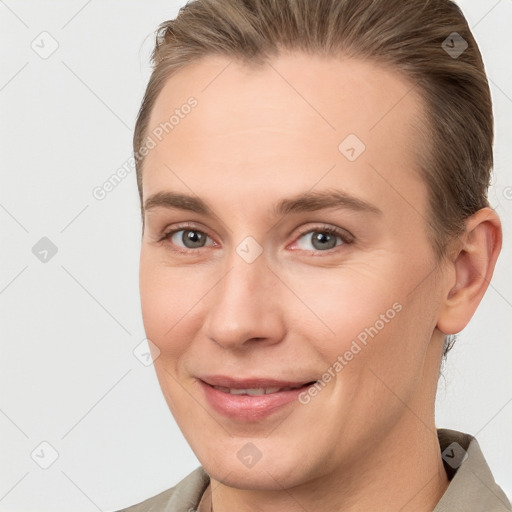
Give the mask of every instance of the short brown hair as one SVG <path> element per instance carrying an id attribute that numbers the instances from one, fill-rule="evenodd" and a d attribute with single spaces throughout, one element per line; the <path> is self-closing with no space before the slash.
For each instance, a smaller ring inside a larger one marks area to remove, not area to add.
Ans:
<path id="1" fill-rule="evenodd" d="M 154 68 L 138 115 L 133 140 L 137 172 L 137 181 L 142 205 L 142 176 L 143 160 L 139 152 L 147 133 L 150 115 L 156 99 L 169 77 L 192 62 L 206 56 L 220 55 L 254 66 L 279 55 L 281 50 L 292 50 L 332 57 L 347 56 L 376 62 L 398 72 L 416 88 L 424 104 L 424 126 L 419 127 L 425 152 L 418 154 L 418 165 L 429 192 L 428 222 L 433 247 L 438 258 L 445 255 L 448 242 L 463 231 L 465 219 L 488 204 L 487 193 L 493 161 L 493 118 L 490 91 L 479 49 L 461 10 L 451 0 L 194 0 L 182 7 L 177 17 L 161 24 L 156 31 L 156 44 L 151 57 Z"/>

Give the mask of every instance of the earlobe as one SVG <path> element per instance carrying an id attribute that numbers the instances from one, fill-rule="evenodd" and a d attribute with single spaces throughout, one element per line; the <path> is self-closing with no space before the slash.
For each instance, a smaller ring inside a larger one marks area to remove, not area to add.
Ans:
<path id="1" fill-rule="evenodd" d="M 448 283 L 446 295 L 443 299 L 443 304 L 436 327 L 446 335 L 458 333 L 465 327 L 473 315 L 487 289 L 493 274 L 497 258 L 501 249 L 502 238 L 501 221 L 493 209 L 487 207 L 478 211 L 466 220 L 466 231 L 461 237 L 460 250 L 451 264 L 454 271 L 455 282 Z"/>

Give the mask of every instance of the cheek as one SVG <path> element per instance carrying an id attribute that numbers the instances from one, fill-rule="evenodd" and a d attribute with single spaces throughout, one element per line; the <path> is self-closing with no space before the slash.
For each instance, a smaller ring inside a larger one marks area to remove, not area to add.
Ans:
<path id="1" fill-rule="evenodd" d="M 393 412 L 398 413 L 403 409 L 403 404 L 416 400 L 415 396 L 422 388 L 425 376 L 427 352 L 435 326 L 435 307 L 424 295 L 406 294 L 394 303 L 400 307 L 394 315 L 385 314 L 384 319 L 389 318 L 388 323 L 375 322 L 371 331 L 376 336 L 369 336 L 367 345 L 361 353 L 359 369 L 354 366 L 354 371 L 359 373 L 358 377 L 365 381 L 372 393 L 364 395 L 367 404 L 372 404 L 371 408 L 379 412 L 379 417 L 385 417 Z"/>
<path id="2" fill-rule="evenodd" d="M 139 283 L 142 313 L 145 330 L 147 335 L 152 341 L 158 345 L 165 332 L 169 327 L 169 323 L 171 319 L 168 314 L 172 309 L 172 305 L 168 303 L 167 291 L 165 285 L 159 278 L 159 273 L 147 258 L 141 257 L 139 277 Z"/>
<path id="3" fill-rule="evenodd" d="M 169 343 L 179 325 L 178 320 L 183 306 L 183 294 L 178 283 L 171 276 L 170 269 L 163 269 L 160 262 L 146 254 L 143 249 L 141 255 L 139 281 L 142 315 L 146 336 L 161 350 L 161 356 L 167 356 L 169 352 L 179 352 L 179 346 L 175 343 Z"/>
<path id="4" fill-rule="evenodd" d="M 365 265 L 347 265 L 339 269 L 329 269 L 324 278 L 317 273 L 309 278 L 305 273 L 301 280 L 296 280 L 294 289 L 308 307 L 318 318 L 313 317 L 308 329 L 307 338 L 315 341 L 315 350 L 319 355 L 326 370 L 337 375 L 333 382 L 337 404 L 355 400 L 362 405 L 372 403 L 376 406 L 397 400 L 378 377 L 401 396 L 408 396 L 421 378 L 425 354 L 434 326 L 435 309 L 429 297 L 432 291 L 419 287 L 412 293 L 407 277 L 425 275 L 425 264 L 388 257 L 385 264 L 373 261 Z M 344 396 L 340 400 L 339 393 Z"/>
<path id="5" fill-rule="evenodd" d="M 311 332 L 308 338 L 317 340 L 317 349 L 331 359 L 349 349 L 353 340 L 359 340 L 364 343 L 376 331 L 384 333 L 397 317 L 397 309 L 401 308 L 400 300 L 401 294 L 399 288 L 391 285 L 392 281 L 382 271 L 379 276 L 375 271 L 366 273 L 345 268 L 341 269 L 329 269 L 329 275 L 322 277 L 317 274 L 310 279 L 306 276 L 294 283 L 294 290 L 311 312 Z"/>
<path id="6" fill-rule="evenodd" d="M 160 359 L 164 361 L 175 360 L 185 352 L 193 339 L 195 334 L 202 324 L 201 317 L 204 313 L 206 302 L 205 297 L 215 282 L 214 276 L 187 268 L 171 267 L 165 263 L 161 255 L 157 255 L 143 249 L 141 253 L 139 281 L 142 315 L 146 336 L 161 350 Z"/>

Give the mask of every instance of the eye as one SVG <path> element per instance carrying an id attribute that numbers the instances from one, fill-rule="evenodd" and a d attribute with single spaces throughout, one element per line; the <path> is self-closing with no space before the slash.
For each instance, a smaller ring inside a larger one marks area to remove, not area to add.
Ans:
<path id="1" fill-rule="evenodd" d="M 301 233 L 296 243 L 300 249 L 310 251 L 319 251 L 324 252 L 335 248 L 336 247 L 352 241 L 347 233 L 329 226 L 325 227 L 318 226 L 317 227 Z"/>
<path id="2" fill-rule="evenodd" d="M 161 241 L 167 241 L 178 249 L 178 252 L 186 252 L 190 250 L 198 249 L 209 246 L 216 245 L 214 241 L 206 234 L 198 229 L 188 228 L 182 228 L 180 229 L 175 229 L 167 233 L 162 237 Z"/>

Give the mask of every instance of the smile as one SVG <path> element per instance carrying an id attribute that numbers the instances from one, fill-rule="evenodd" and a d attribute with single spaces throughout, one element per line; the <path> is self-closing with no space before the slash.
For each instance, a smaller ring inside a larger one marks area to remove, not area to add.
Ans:
<path id="1" fill-rule="evenodd" d="M 300 388 L 304 386 L 300 385 L 295 387 L 280 387 L 258 388 L 237 389 L 218 386 L 212 386 L 216 389 L 225 393 L 236 395 L 246 395 L 257 396 L 275 393 L 283 391 L 288 391 Z"/>
<path id="2" fill-rule="evenodd" d="M 217 413 L 231 420 L 247 422 L 262 420 L 290 407 L 299 404 L 297 398 L 300 393 L 316 382 L 312 380 L 300 382 L 280 381 L 269 379 L 245 379 L 239 380 L 222 376 L 210 376 L 199 379 L 199 383 L 202 389 L 206 404 Z"/>

